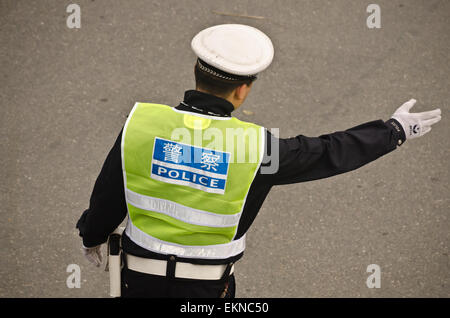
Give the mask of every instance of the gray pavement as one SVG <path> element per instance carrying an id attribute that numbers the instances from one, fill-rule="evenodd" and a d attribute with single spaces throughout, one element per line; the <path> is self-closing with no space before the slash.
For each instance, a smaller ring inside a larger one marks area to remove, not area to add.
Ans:
<path id="1" fill-rule="evenodd" d="M 419 100 L 413 110 L 420 111 L 441 107 L 443 118 L 426 137 L 407 142 L 399 149 L 356 171 L 324 180 L 273 188 L 248 234 L 245 256 L 236 266 L 237 297 L 450 297 L 449 140 L 450 0 L 371 1 L 381 6 L 381 29 L 367 29 L 366 22 L 368 1 L 220 1 L 194 0 L 172 1 L 114 0 L 38 1 L 0 0 L 0 28 L 1 186 L 1 214 L 0 297 L 108 297 L 108 275 L 84 260 L 75 223 L 88 204 L 93 185 L 105 158 L 135 101 L 147 101 L 177 105 L 186 90 L 194 87 L 193 75 L 194 55 L 190 49 L 190 40 L 200 29 L 220 23 L 245 23 L 259 28 L 272 38 L 276 51 L 273 64 L 260 76 L 244 106 L 235 113 L 235 117 L 271 128 L 280 128 L 281 138 L 297 135 L 317 136 L 376 119 L 387 120 L 397 107 L 410 98 Z M 81 9 L 81 29 L 69 29 L 66 25 L 68 3 L 78 3 Z M 368 264 L 378 264 L 381 269 L 381 289 L 369 289 L 366 285 Z M 81 269 L 81 288 L 70 289 L 66 285 L 68 264 L 78 264 Z M 220 13 L 258 16 L 263 18 L 227 16 Z"/>

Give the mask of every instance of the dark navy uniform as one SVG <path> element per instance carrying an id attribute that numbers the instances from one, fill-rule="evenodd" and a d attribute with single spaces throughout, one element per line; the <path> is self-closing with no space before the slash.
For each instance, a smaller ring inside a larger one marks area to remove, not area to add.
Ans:
<path id="1" fill-rule="evenodd" d="M 329 177 L 356 169 L 394 150 L 406 140 L 405 134 L 399 123 L 392 118 L 386 122 L 379 120 L 368 122 L 346 130 L 314 137 L 299 135 L 295 137 L 277 139 L 267 130 L 266 147 L 265 151 L 270 154 L 272 142 L 279 142 L 279 170 L 273 174 L 263 174 L 258 172 L 250 188 L 237 231 L 236 239 L 240 238 L 250 227 L 270 190 L 273 186 L 303 182 Z M 121 159 L 121 132 L 105 161 L 97 179 L 91 196 L 89 208 L 83 213 L 77 224 L 84 246 L 90 247 L 105 243 L 109 235 L 124 219 L 127 215 Z M 123 296 L 147 296 L 182 297 L 186 295 L 204 297 L 218 297 L 226 287 L 228 296 L 234 296 L 234 276 L 221 282 L 213 281 L 199 281 L 179 280 L 169 286 L 164 277 L 160 277 L 138 273 L 125 268 L 123 272 Z M 212 95 L 193 90 L 185 91 L 184 100 L 176 108 L 181 110 L 212 115 L 229 117 L 234 109 L 232 104 L 226 100 Z M 124 252 L 140 257 L 166 260 L 168 256 L 154 253 L 142 248 L 131 241 L 124 232 L 122 242 Z M 219 260 L 179 259 L 196 264 L 225 264 L 238 260 L 243 254 L 239 254 L 231 259 Z M 132 294 L 127 293 L 127 287 L 133 283 Z M 263 165 L 271 164 L 263 160 Z M 155 286 L 160 286 L 155 291 Z"/>

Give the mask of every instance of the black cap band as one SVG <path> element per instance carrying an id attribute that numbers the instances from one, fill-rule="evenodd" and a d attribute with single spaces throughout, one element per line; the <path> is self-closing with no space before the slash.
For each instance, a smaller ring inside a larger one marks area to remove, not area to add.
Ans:
<path id="1" fill-rule="evenodd" d="M 218 78 L 229 81 L 236 81 L 236 82 L 240 81 L 244 82 L 245 81 L 252 81 L 257 79 L 256 75 L 243 76 L 231 74 L 218 69 L 215 67 L 210 65 L 199 58 L 198 57 L 197 64 L 198 68 L 202 71 Z"/>

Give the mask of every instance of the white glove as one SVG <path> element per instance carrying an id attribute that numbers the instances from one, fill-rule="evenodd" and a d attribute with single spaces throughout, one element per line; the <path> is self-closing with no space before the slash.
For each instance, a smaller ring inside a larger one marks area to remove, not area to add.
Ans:
<path id="1" fill-rule="evenodd" d="M 83 251 L 84 255 L 88 260 L 88 261 L 92 263 L 98 267 L 101 265 L 103 257 L 102 254 L 101 249 L 101 245 L 89 248 L 83 245 Z"/>
<path id="2" fill-rule="evenodd" d="M 435 124 L 441 120 L 441 111 L 439 108 L 434 110 L 418 113 L 410 113 L 409 110 L 413 107 L 416 102 L 416 99 L 411 99 L 398 108 L 393 115 L 392 118 L 397 120 L 402 126 L 405 133 L 407 139 L 411 139 L 416 138 L 422 136 L 427 133 L 431 130 L 431 125 Z"/>

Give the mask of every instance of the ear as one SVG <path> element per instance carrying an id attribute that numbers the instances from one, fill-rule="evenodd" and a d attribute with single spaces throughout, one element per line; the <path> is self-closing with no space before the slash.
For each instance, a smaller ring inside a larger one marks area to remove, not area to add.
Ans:
<path id="1" fill-rule="evenodd" d="M 241 84 L 243 85 L 238 86 L 235 91 L 235 98 L 239 100 L 244 100 L 247 96 L 250 90 L 251 86 L 251 84 L 249 85 L 245 84 Z"/>

